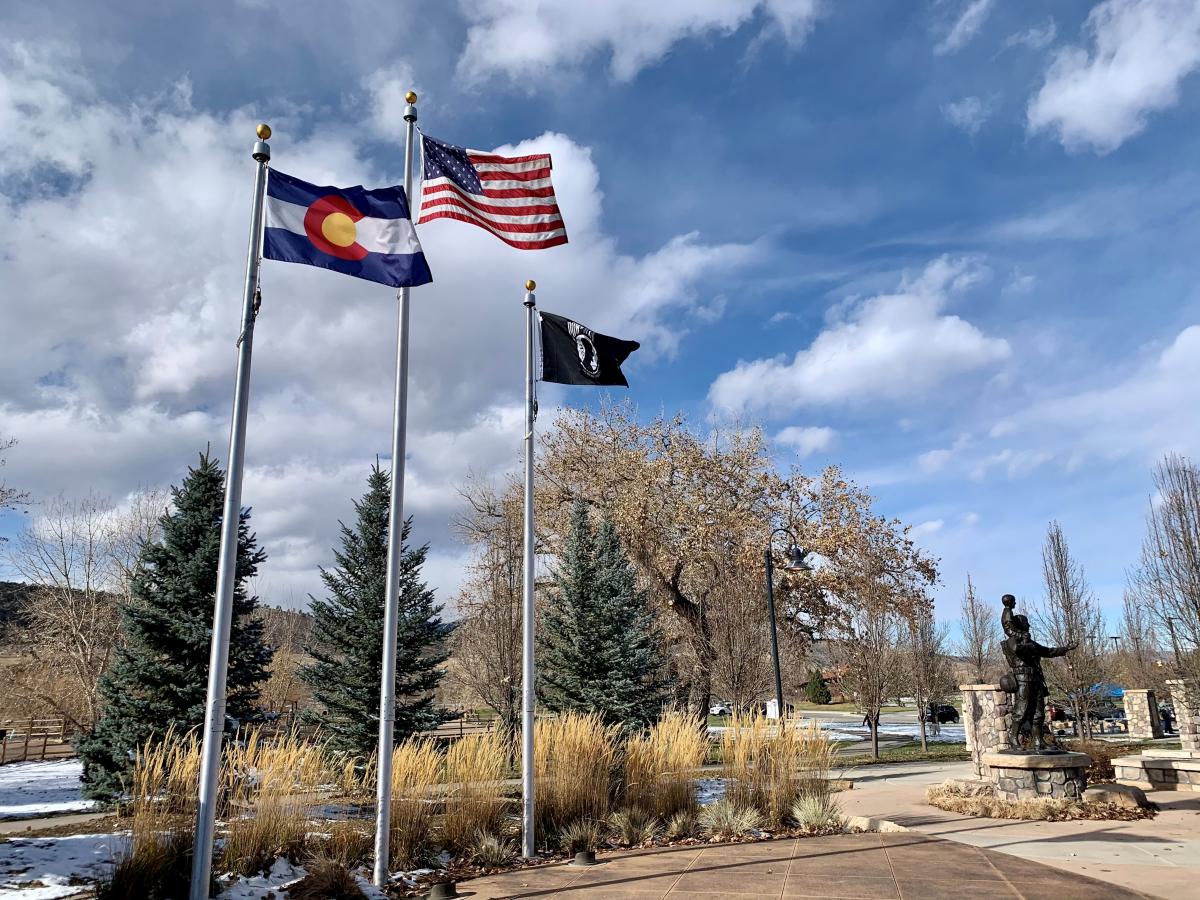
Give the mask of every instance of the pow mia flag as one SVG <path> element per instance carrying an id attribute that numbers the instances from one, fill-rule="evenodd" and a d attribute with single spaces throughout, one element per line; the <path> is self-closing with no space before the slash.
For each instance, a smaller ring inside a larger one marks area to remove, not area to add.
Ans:
<path id="1" fill-rule="evenodd" d="M 578 323 L 561 316 L 539 312 L 542 355 L 542 380 L 561 384 L 622 386 L 629 387 L 620 367 L 621 363 L 641 345 L 635 341 L 628 341 L 597 333 Z"/>

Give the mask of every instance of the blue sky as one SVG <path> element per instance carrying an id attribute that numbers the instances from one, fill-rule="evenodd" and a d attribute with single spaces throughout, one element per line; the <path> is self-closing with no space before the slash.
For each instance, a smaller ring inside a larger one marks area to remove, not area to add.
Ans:
<path id="1" fill-rule="evenodd" d="M 140 484 L 170 483 L 204 443 L 225 447 L 255 121 L 272 122 L 275 167 L 311 181 L 380 184 L 400 179 L 402 91 L 415 86 L 428 134 L 474 147 L 550 150 L 571 245 L 523 255 L 453 222 L 422 230 L 436 284 L 415 294 L 409 509 L 432 548 L 430 577 L 450 598 L 464 557 L 449 527 L 463 478 L 509 470 L 520 447 L 520 282 L 537 278 L 540 304 L 646 345 L 627 368 L 640 408 L 762 423 L 782 464 L 839 464 L 877 495 L 881 509 L 914 524 L 922 544 L 944 561 L 939 615 L 952 622 L 967 571 L 984 594 L 1040 595 L 1040 542 L 1049 519 L 1059 519 L 1106 607 L 1119 606 L 1124 570 L 1136 560 L 1154 460 L 1169 450 L 1194 455 L 1199 447 L 1200 293 L 1197 288 L 1200 13 L 1192 0 L 1084 0 L 1080 2 L 708 0 L 580 4 L 499 0 L 455 4 L 246 0 L 205 4 L 124 2 L 121 16 L 80 1 L 28 5 L 7 15 L 0 70 L 0 204 L 12 226 L 0 240 L 0 274 L 9 339 L 0 366 L 0 433 L 18 437 L 4 476 L 40 496 L 96 490 L 118 502 Z M 270 559 L 258 589 L 269 602 L 296 601 L 319 586 L 316 575 L 376 453 L 387 455 L 393 302 L 386 291 L 314 270 L 268 263 L 257 343 L 246 496 Z M 546 388 L 547 403 L 595 398 Z"/>

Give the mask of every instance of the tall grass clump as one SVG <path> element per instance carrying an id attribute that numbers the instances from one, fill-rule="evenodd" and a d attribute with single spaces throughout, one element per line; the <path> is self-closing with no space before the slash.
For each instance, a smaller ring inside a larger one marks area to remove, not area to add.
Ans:
<path id="1" fill-rule="evenodd" d="M 391 855 L 397 865 L 404 867 L 418 867 L 432 860 L 436 854 L 436 845 L 434 841 L 434 823 L 437 806 L 436 793 L 440 785 L 445 761 L 434 742 L 428 739 L 409 738 L 394 749 L 391 784 L 393 797 L 390 815 L 391 829 Z"/>
<path id="2" fill-rule="evenodd" d="M 500 783 L 506 774 L 510 752 L 509 744 L 497 730 L 489 733 L 464 737 L 453 743 L 446 753 L 445 764 L 446 792 L 442 831 L 445 848 L 458 857 L 469 852 L 480 834 L 501 835 L 509 802 L 503 795 Z"/>
<path id="3" fill-rule="evenodd" d="M 708 738 L 700 729 L 695 719 L 679 713 L 668 713 L 645 735 L 632 738 L 624 744 L 623 785 L 624 803 L 629 808 L 643 810 L 666 822 L 677 813 L 692 811 L 696 806 L 693 788 L 694 773 L 704 762 L 709 746 Z"/>
<path id="4" fill-rule="evenodd" d="M 277 856 L 284 856 L 298 863 L 304 854 L 307 825 L 307 809 L 319 789 L 336 778 L 325 745 L 303 739 L 293 732 L 268 739 L 259 728 L 253 728 L 242 733 L 225 747 L 222 779 L 228 806 L 228 828 L 220 865 L 226 871 L 249 876 L 269 869 Z"/>
<path id="5" fill-rule="evenodd" d="M 171 727 L 161 738 L 149 740 L 137 750 L 122 812 L 130 818 L 130 845 L 118 856 L 113 873 L 99 886 L 97 896 L 103 900 L 165 900 L 188 895 L 201 751 L 194 730 L 181 738 Z"/>
<path id="6" fill-rule="evenodd" d="M 822 796 L 829 794 L 828 775 L 836 751 L 816 725 L 781 727 L 761 716 L 735 716 L 722 736 L 721 745 L 723 774 L 727 782 L 726 797 L 736 806 L 751 807 L 761 812 L 768 826 L 778 826 L 789 816 L 797 799 L 803 795 Z"/>
<path id="7" fill-rule="evenodd" d="M 605 727 L 599 715 L 569 712 L 552 719 L 538 720 L 535 725 L 534 769 L 539 791 L 537 807 L 537 832 L 542 839 L 556 836 L 566 825 L 579 820 L 604 821 L 611 807 L 614 768 L 617 746 L 617 727 Z"/>

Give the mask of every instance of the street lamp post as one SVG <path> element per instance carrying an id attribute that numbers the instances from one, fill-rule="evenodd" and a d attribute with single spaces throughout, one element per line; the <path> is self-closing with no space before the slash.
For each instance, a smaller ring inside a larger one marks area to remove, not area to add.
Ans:
<path id="1" fill-rule="evenodd" d="M 786 714 L 782 686 L 773 586 L 773 557 L 772 548 L 775 535 L 781 533 L 787 534 L 792 541 L 788 549 L 788 562 L 784 567 L 785 571 L 808 571 L 812 569 L 805 561 L 806 554 L 795 542 L 795 538 L 786 527 L 778 527 L 771 532 L 764 552 L 769 626 L 777 708 L 777 713 L 782 729 Z"/>

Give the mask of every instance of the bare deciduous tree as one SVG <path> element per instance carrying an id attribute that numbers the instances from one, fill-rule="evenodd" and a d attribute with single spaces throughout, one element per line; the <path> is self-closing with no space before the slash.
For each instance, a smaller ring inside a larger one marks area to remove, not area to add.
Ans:
<path id="1" fill-rule="evenodd" d="M 1127 591 L 1124 595 L 1119 649 L 1116 656 L 1124 687 L 1154 690 L 1157 696 L 1166 699 L 1165 682 L 1171 671 L 1164 663 L 1164 657 L 1152 610 L 1133 593 Z"/>
<path id="2" fill-rule="evenodd" d="M 762 571 L 738 571 L 722 593 L 721 602 L 713 605 L 709 618 L 712 634 L 713 662 L 713 688 L 719 698 L 731 704 L 734 709 L 744 710 L 754 701 L 775 694 L 770 652 L 769 626 Z"/>
<path id="3" fill-rule="evenodd" d="M 994 677 L 998 643 L 1000 636 L 996 610 L 977 597 L 969 574 L 961 603 L 960 631 L 961 637 L 957 645 L 959 653 L 963 656 L 971 670 L 971 677 L 976 684 L 988 683 L 989 678 Z"/>
<path id="4" fill-rule="evenodd" d="M 463 689 L 497 713 L 504 734 L 513 739 L 519 728 L 522 675 L 522 638 L 523 547 L 522 502 L 518 487 L 510 482 L 502 492 L 486 482 L 472 481 L 461 491 L 469 510 L 456 523 L 460 533 L 476 552 L 465 586 L 456 601 L 461 617 L 452 639 L 453 659 L 449 674 Z"/>
<path id="5" fill-rule="evenodd" d="M 1106 650 L 1103 629 L 1103 619 L 1082 567 L 1072 556 L 1061 526 L 1055 521 L 1049 525 L 1043 549 L 1043 570 L 1045 597 L 1036 615 L 1037 623 L 1048 639 L 1041 642 L 1062 647 L 1073 645 L 1073 649 L 1060 658 L 1045 660 L 1044 669 L 1049 684 L 1064 696 L 1075 713 L 1077 732 L 1091 738 L 1091 713 L 1100 699 L 1095 688 L 1108 677 L 1105 664 Z"/>
<path id="6" fill-rule="evenodd" d="M 1176 455 L 1167 455 L 1156 468 L 1152 477 L 1157 496 L 1151 500 L 1147 516 L 1147 534 L 1144 540 L 1139 567 L 1131 579 L 1131 586 L 1140 600 L 1152 609 L 1159 624 L 1172 628 L 1184 674 L 1200 678 L 1200 469 L 1189 459 Z"/>
<path id="7" fill-rule="evenodd" d="M 9 485 L 0 478 L 0 512 L 9 509 L 24 505 L 28 502 L 28 494 Z M 6 465 L 5 453 L 17 443 L 15 438 L 0 438 L 0 469 Z M 0 538 L 0 544 L 6 539 Z"/>
<path id="8" fill-rule="evenodd" d="M 917 704 L 920 741 L 923 750 L 927 750 L 927 711 L 930 704 L 939 704 L 954 688 L 952 672 L 946 654 L 946 629 L 936 622 L 932 600 L 917 603 L 905 622 L 904 635 L 904 650 L 907 657 L 906 682 Z"/>
<path id="9" fill-rule="evenodd" d="M 60 496 L 48 502 L 15 541 L 9 555 L 11 564 L 33 588 L 26 595 L 21 611 L 23 625 L 19 640 L 26 662 L 27 689 L 37 694 L 57 713 L 77 725 L 96 721 L 99 712 L 98 679 L 106 667 L 119 634 L 116 591 L 119 581 L 113 553 L 113 512 L 108 503 L 92 494 L 78 501 Z M 56 671 L 62 680 L 45 677 Z M 56 688 L 52 697 L 47 688 Z"/>

